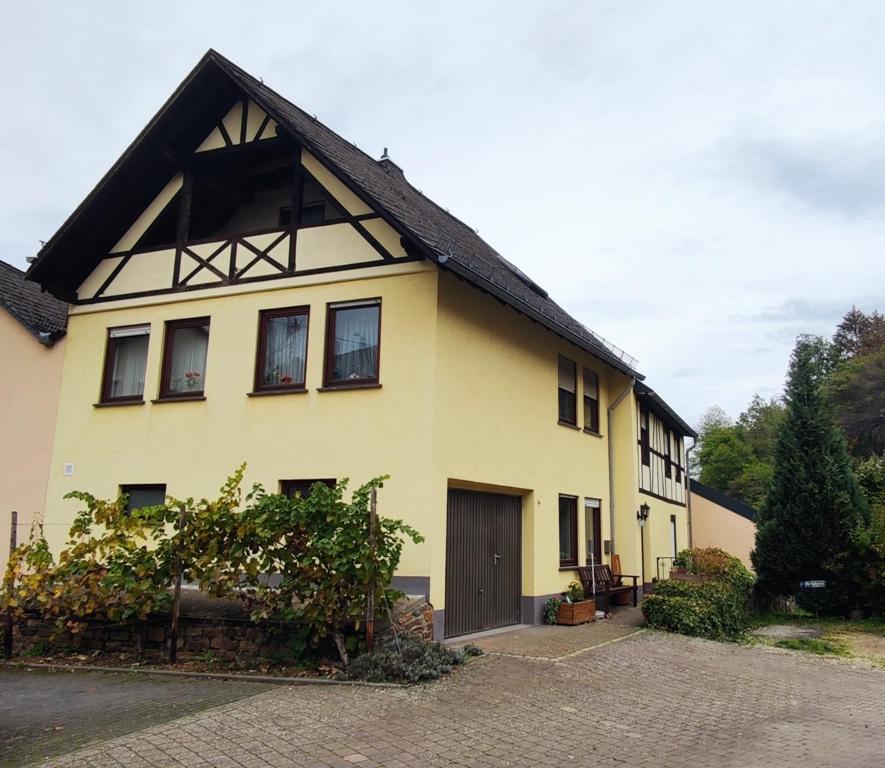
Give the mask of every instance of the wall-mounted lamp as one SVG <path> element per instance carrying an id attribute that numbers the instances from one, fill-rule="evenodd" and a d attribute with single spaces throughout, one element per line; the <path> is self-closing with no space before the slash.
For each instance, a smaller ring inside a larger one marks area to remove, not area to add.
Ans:
<path id="1" fill-rule="evenodd" d="M 637 519 L 639 523 L 640 527 L 644 527 L 645 524 L 649 516 L 650 508 L 648 504 L 643 503 L 640 508 L 637 512 Z"/>

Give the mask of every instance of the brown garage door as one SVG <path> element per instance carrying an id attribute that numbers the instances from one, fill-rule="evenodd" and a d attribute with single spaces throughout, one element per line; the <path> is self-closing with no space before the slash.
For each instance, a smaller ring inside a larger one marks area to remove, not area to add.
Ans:
<path id="1" fill-rule="evenodd" d="M 521 588 L 521 497 L 453 489 L 448 490 L 446 577 L 445 636 L 449 637 L 519 623 Z"/>

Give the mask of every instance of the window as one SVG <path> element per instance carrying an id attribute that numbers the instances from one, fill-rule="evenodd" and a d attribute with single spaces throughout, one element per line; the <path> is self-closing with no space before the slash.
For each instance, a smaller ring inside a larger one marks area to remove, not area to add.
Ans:
<path id="1" fill-rule="evenodd" d="M 160 395 L 160 399 L 175 398 L 202 397 L 204 393 L 209 332 L 210 318 L 204 317 L 184 320 L 168 321 L 166 327 Z"/>
<path id="2" fill-rule="evenodd" d="M 586 368 L 583 370 L 584 388 L 583 392 L 584 412 L 584 430 L 599 434 L 599 379 L 598 374 Z"/>
<path id="3" fill-rule="evenodd" d="M 262 311 L 259 316 L 259 336 L 254 391 L 275 391 L 298 390 L 305 388 L 305 379 L 309 310 L 306 306 Z"/>
<path id="4" fill-rule="evenodd" d="M 588 565 L 592 563 L 597 564 L 602 563 L 601 503 L 599 499 L 586 498 L 584 502 L 585 508 L 585 534 L 587 538 L 586 561 Z"/>
<path id="5" fill-rule="evenodd" d="M 677 483 L 682 483 L 682 462 L 683 458 L 682 454 L 683 444 L 683 436 L 680 434 L 674 434 L 674 441 L 676 452 L 676 476 L 675 478 Z"/>
<path id="6" fill-rule="evenodd" d="M 289 498 L 293 498 L 298 495 L 305 499 L 309 494 L 313 486 L 317 483 L 325 485 L 331 488 L 336 485 L 336 479 L 314 479 L 312 480 L 285 480 L 281 481 L 281 493 Z"/>
<path id="7" fill-rule="evenodd" d="M 663 427 L 664 455 L 665 471 L 665 475 L 668 479 L 672 477 L 671 437 L 671 433 L 668 427 Z"/>
<path id="8" fill-rule="evenodd" d="M 640 406 L 640 435 L 641 457 L 642 465 L 650 466 L 649 424 L 649 418 L 648 411 L 644 408 Z"/>
<path id="9" fill-rule="evenodd" d="M 560 355 L 558 359 L 558 397 L 559 421 L 571 425 L 577 426 L 576 399 L 576 363 Z"/>
<path id="10" fill-rule="evenodd" d="M 143 398 L 150 326 L 146 324 L 134 326 L 112 328 L 108 329 L 108 336 L 101 394 L 101 403 L 125 402 L 141 402 Z"/>
<path id="11" fill-rule="evenodd" d="M 355 302 L 329 304 L 327 319 L 327 338 L 324 385 L 328 387 L 339 386 L 343 387 L 377 384 L 379 379 L 380 327 L 380 299 Z"/>
<path id="12" fill-rule="evenodd" d="M 139 485 L 120 485 L 120 494 L 127 496 L 126 509 L 127 513 L 147 507 L 161 505 L 165 503 L 166 493 L 166 488 L 165 484 L 143 484 Z"/>
<path id="13" fill-rule="evenodd" d="M 559 496 L 559 531 L 560 553 L 560 567 L 578 566 L 577 544 L 577 498 L 570 496 Z"/>
<path id="14" fill-rule="evenodd" d="M 301 213 L 298 226 L 307 226 L 345 221 L 346 217 L 343 212 L 330 196 L 309 178 L 303 180 Z M 291 225 L 292 208 L 290 204 L 279 209 L 279 226 L 287 227 Z"/>
<path id="15" fill-rule="evenodd" d="M 672 555 L 674 558 L 678 555 L 677 536 L 677 524 L 675 515 L 671 515 L 670 518 L 671 535 Z"/>

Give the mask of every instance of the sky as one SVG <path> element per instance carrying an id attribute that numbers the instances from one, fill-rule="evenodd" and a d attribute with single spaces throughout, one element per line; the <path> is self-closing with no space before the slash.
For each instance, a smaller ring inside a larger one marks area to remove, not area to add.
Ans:
<path id="1" fill-rule="evenodd" d="M 377 158 L 385 146 L 415 186 L 468 224 L 579 320 L 637 358 L 649 384 L 692 424 L 713 404 L 736 417 L 754 394 L 778 395 L 797 334 L 830 334 L 847 308 L 885 309 L 885 2 L 869 2 L 570 2 L 320 3 L 153 2 L 3 3 L 0 9 L 0 85 L 4 94 L 0 139 L 0 259 L 23 267 L 103 175 L 208 48 L 214 48 Z"/>

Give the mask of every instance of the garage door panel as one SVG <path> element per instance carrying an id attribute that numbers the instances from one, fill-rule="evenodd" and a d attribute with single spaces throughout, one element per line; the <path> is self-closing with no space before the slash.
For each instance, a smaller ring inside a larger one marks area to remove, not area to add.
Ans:
<path id="1" fill-rule="evenodd" d="M 521 574 L 521 497 L 510 496 L 457 489 L 450 489 L 448 494 L 445 635 L 452 636 L 518 623 L 520 616 Z"/>

